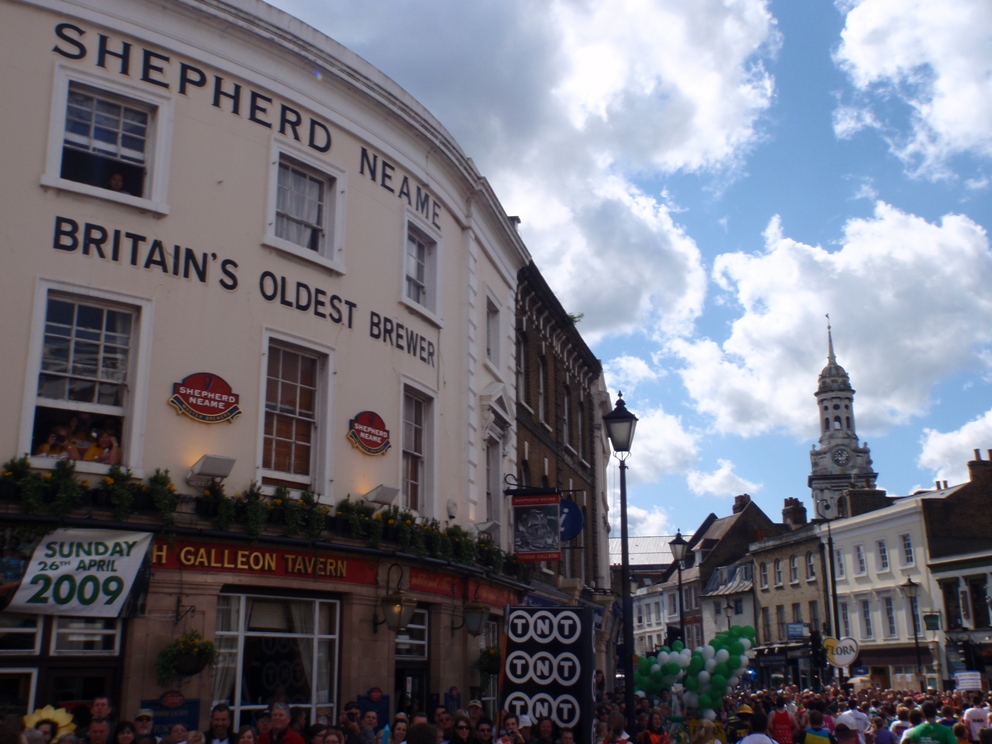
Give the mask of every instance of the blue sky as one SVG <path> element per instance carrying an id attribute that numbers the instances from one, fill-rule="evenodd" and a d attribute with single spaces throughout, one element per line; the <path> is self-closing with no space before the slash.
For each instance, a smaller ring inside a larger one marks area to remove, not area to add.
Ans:
<path id="1" fill-rule="evenodd" d="M 825 314 L 830 312 L 838 360 L 852 376 L 859 436 L 870 444 L 880 486 L 899 496 L 940 479 L 963 481 L 973 448 L 992 449 L 992 259 L 987 232 L 992 222 L 992 5 L 985 0 L 869 0 L 855 1 L 669 0 L 487 0 L 363 1 L 280 0 L 275 4 L 355 51 L 411 93 L 442 122 L 493 185 L 508 214 L 521 216 L 521 235 L 568 311 L 586 314 L 579 328 L 604 364 L 611 392 L 620 388 L 640 422 L 629 465 L 633 531 L 645 535 L 693 529 L 708 513 L 729 514 L 734 494 L 746 491 L 773 517 L 779 517 L 784 497 L 808 499 L 809 448 L 817 438 L 816 379 L 826 360 Z"/>

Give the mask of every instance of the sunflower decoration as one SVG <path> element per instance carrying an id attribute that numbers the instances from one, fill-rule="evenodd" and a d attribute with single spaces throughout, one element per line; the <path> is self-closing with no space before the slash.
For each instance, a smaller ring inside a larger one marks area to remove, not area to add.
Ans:
<path id="1" fill-rule="evenodd" d="M 43 721 L 50 721 L 57 725 L 57 730 L 53 736 L 53 740 L 66 733 L 72 733 L 76 730 L 76 725 L 71 714 L 63 708 L 54 708 L 51 704 L 46 706 L 33 712 L 23 717 L 23 722 L 26 728 L 33 728 L 39 723 Z"/>

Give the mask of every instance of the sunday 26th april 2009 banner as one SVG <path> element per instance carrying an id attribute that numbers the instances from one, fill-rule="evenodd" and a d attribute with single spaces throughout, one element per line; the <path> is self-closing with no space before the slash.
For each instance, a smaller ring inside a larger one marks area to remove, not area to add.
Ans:
<path id="1" fill-rule="evenodd" d="M 74 529 L 58 529 L 43 538 L 32 554 L 20 586 L 6 611 L 33 614 L 104 617 L 116 617 L 120 613 L 151 543 L 152 533 L 108 530 Z"/>

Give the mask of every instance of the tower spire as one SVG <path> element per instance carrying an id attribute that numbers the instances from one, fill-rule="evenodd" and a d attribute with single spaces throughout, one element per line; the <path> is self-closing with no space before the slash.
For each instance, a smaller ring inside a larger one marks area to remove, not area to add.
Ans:
<path id="1" fill-rule="evenodd" d="M 828 337 L 828 363 L 832 364 L 836 363 L 832 339 L 832 331 L 830 323 L 829 314 L 826 313 Z"/>

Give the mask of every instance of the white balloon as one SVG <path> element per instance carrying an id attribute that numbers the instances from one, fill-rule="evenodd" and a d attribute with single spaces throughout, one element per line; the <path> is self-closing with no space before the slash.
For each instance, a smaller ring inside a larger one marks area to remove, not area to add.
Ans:
<path id="1" fill-rule="evenodd" d="M 656 663 L 651 666 L 649 671 L 652 674 L 657 671 L 661 668 L 659 664 Z"/>
<path id="2" fill-rule="evenodd" d="M 756 656 L 756 651 L 752 650 L 749 650 L 745 652 L 745 654 L 748 659 L 754 659 Z"/>
<path id="3" fill-rule="evenodd" d="M 690 661 L 692 657 L 691 651 L 687 649 L 683 649 L 680 653 L 680 660 L 682 666 L 687 666 Z"/>
<path id="4" fill-rule="evenodd" d="M 711 645 L 707 645 L 702 647 L 701 652 L 704 659 L 707 660 L 712 659 L 715 655 L 715 650 Z"/>
<path id="5" fill-rule="evenodd" d="M 739 678 L 736 674 L 728 679 L 728 685 L 732 687 L 736 687 L 739 683 Z"/>
<path id="6" fill-rule="evenodd" d="M 712 709 L 707 709 L 703 712 L 702 717 L 706 720 L 712 721 L 716 719 L 716 712 Z"/>
<path id="7" fill-rule="evenodd" d="M 710 682 L 711 676 L 710 671 L 700 671 L 697 676 L 698 680 L 701 686 Z"/>
<path id="8" fill-rule="evenodd" d="M 704 667 L 707 672 L 712 672 L 717 664 L 716 658 L 711 658 L 706 661 Z"/>
<path id="9" fill-rule="evenodd" d="M 702 653 L 702 646 L 697 646 L 694 650 L 693 648 L 693 653 Z"/>
<path id="10" fill-rule="evenodd" d="M 660 651 L 657 656 L 657 664 L 662 665 L 668 662 L 669 656 L 668 652 Z"/>
<path id="11" fill-rule="evenodd" d="M 721 648 L 716 652 L 715 656 L 716 662 L 721 663 L 726 662 L 730 655 L 728 650 Z"/>
<path id="12" fill-rule="evenodd" d="M 638 697 L 645 697 L 645 695 L 644 691 L 638 690 L 637 690 L 633 693 Z"/>
<path id="13" fill-rule="evenodd" d="M 745 651 L 750 649 L 752 645 L 751 640 L 745 637 L 741 637 L 739 640 L 744 647 Z"/>
<path id="14" fill-rule="evenodd" d="M 690 707 L 696 707 L 697 702 L 696 693 L 691 691 L 686 691 L 683 695 L 683 702 L 685 706 Z"/>

